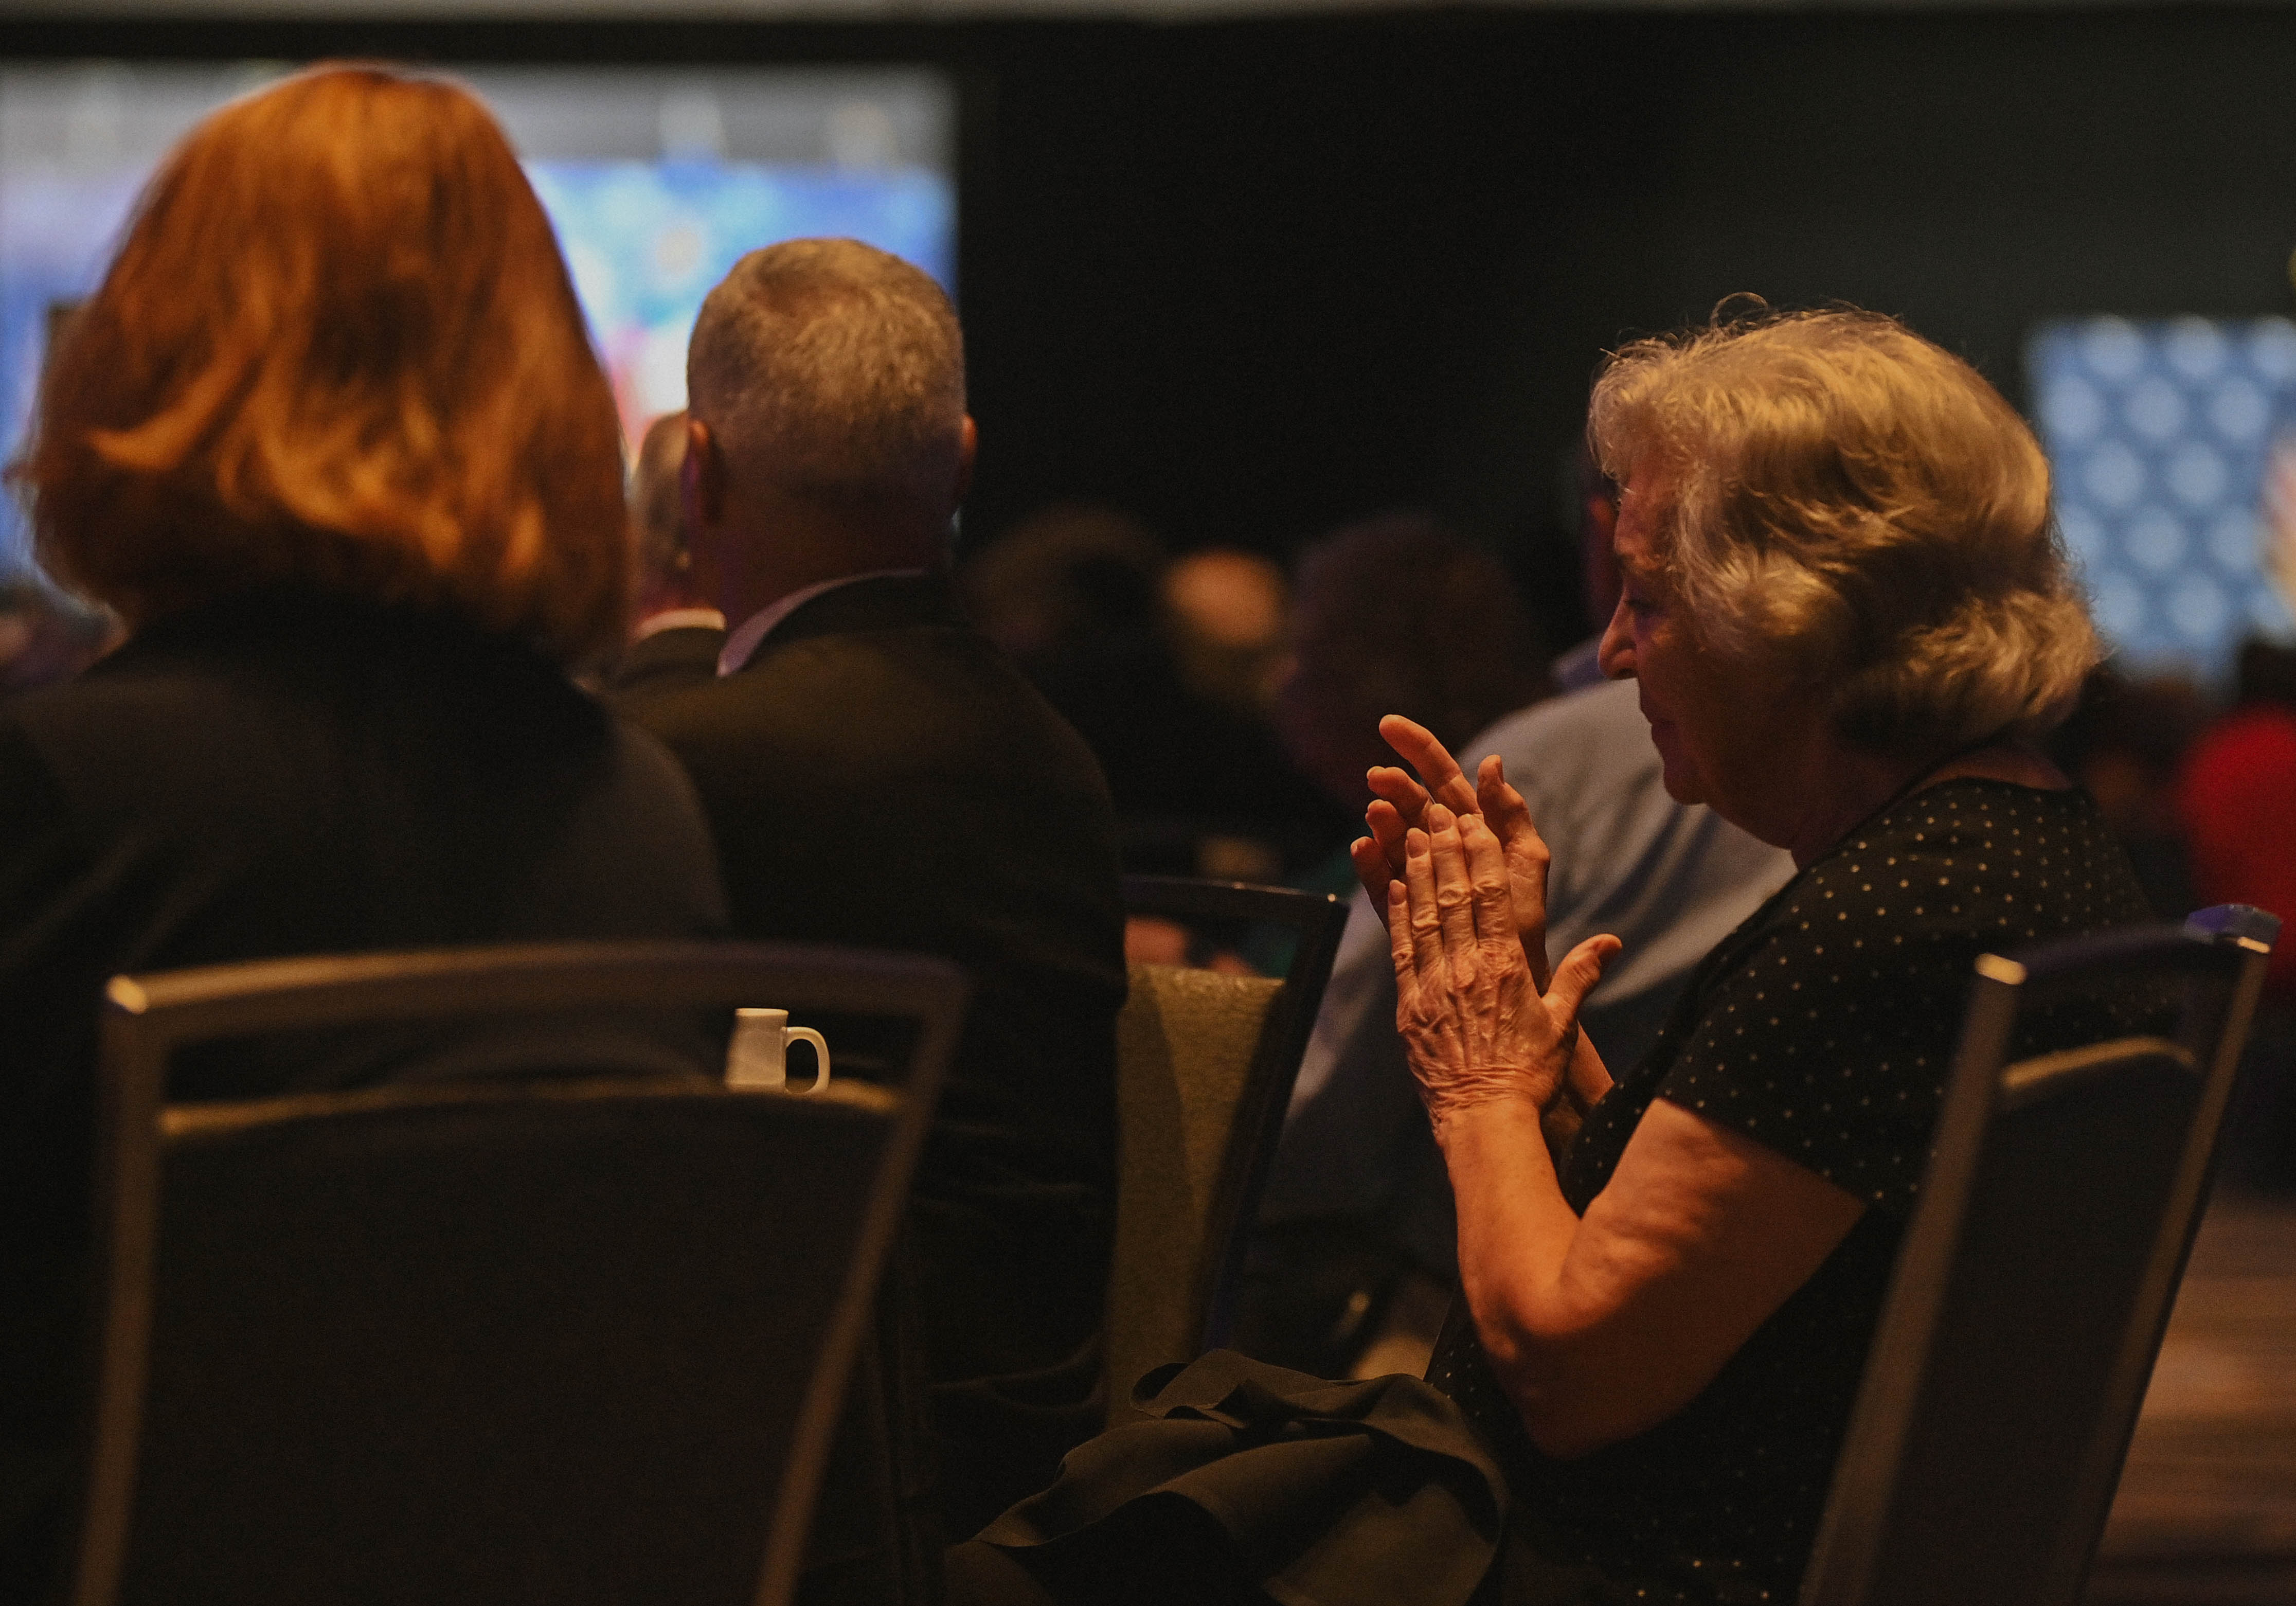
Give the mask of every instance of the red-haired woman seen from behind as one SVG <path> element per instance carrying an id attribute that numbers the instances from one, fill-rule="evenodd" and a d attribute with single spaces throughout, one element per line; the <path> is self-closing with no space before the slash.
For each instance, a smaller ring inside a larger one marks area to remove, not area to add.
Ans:
<path id="1" fill-rule="evenodd" d="M 53 355 L 19 479 L 50 572 L 123 616 L 127 643 L 76 683 L 17 700 L 0 713 L 0 1596 L 35 1595 L 51 1569 L 69 1483 L 94 1132 L 94 1034 L 102 985 L 112 974 L 294 954 L 562 938 L 678 938 L 714 934 L 723 917 L 708 835 L 674 762 L 570 685 L 562 666 L 618 636 L 627 575 L 616 415 L 547 222 L 500 130 L 466 92 L 373 70 L 312 71 L 217 112 L 191 134 L 155 176 L 107 277 Z M 670 1025 L 585 1037 L 586 1065 L 532 1042 L 348 1041 L 184 1065 L 173 1097 L 234 1097 L 422 1076 L 513 1071 L 542 1056 L 555 1068 L 627 1069 L 692 1064 L 691 1045 Z"/>

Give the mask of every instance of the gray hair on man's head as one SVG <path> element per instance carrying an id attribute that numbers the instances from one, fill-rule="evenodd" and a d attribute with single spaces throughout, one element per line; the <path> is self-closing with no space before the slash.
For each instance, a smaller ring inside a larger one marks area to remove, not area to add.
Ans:
<path id="1" fill-rule="evenodd" d="M 896 257 L 851 239 L 808 239 L 783 242 L 746 254 L 703 301 L 688 353 L 689 409 L 712 430 L 734 473 L 758 475 L 792 493 L 827 499 L 938 503 L 951 499 L 959 477 L 965 399 L 962 333 L 948 299 L 927 274 Z"/>

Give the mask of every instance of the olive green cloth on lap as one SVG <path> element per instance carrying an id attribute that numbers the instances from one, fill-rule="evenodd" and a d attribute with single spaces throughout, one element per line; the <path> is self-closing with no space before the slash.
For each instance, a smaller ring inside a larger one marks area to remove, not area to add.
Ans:
<path id="1" fill-rule="evenodd" d="M 1070 1452 L 1054 1485 L 1009 1510 L 978 1536 L 1029 1567 L 1072 1575 L 1103 1552 L 1111 1570 L 1154 1564 L 1156 1510 L 1178 1498 L 1209 1515 L 1232 1543 L 1245 1576 L 1283 1606 L 1464 1606 L 1482 1581 L 1498 1545 L 1508 1496 L 1504 1476 L 1449 1398 L 1415 1379 L 1398 1375 L 1358 1382 L 1330 1382 L 1218 1350 L 1185 1367 L 1164 1367 L 1143 1379 L 1134 1397 L 1143 1419 L 1117 1427 Z"/>

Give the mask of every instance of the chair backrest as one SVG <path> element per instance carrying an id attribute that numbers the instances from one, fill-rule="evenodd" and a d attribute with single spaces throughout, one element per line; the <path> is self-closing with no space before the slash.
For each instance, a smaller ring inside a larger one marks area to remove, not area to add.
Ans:
<path id="1" fill-rule="evenodd" d="M 790 1595 L 830 1437 L 969 989 L 960 972 L 939 961 L 816 948 L 671 944 L 553 946 L 270 962 L 114 979 L 103 1029 L 106 1173 L 100 1192 L 104 1314 L 90 1483 L 75 1606 L 442 1601 L 587 1605 L 648 1599 L 777 1606 Z M 728 1091 L 705 1077 L 423 1082 L 229 1103 L 165 1104 L 168 1061 L 184 1045 L 323 1028 L 619 1009 L 695 1010 L 763 1001 L 914 1022 L 906 1075 L 881 1085 L 841 1078 L 822 1095 Z"/>
<path id="2" fill-rule="evenodd" d="M 1874 1343 L 1800 1599 L 1807 1606 L 2073 1606 L 2107 1513 L 2205 1198 L 2218 1133 L 2279 920 L 2261 911 L 2230 905 L 2202 912 L 2185 927 L 2142 928 L 1981 959 L 1931 1162 Z M 2019 1021 L 2049 1006 L 2128 987 L 2156 987 L 2180 1004 L 2174 1037 L 2128 1036 L 2006 1064 Z"/>
<path id="3" fill-rule="evenodd" d="M 1345 922 L 1346 905 L 1334 897 L 1271 888 L 1136 875 L 1124 882 L 1128 911 L 1185 921 L 1280 922 L 1295 929 L 1300 940 L 1283 980 L 1156 965 L 1135 965 L 1118 1028 L 1119 1159 L 1117 1222 L 1106 1342 L 1111 1420 L 1120 1420 L 1137 1377 L 1167 1361 L 1187 1360 L 1224 1341 L 1232 1325 L 1244 1249 L 1283 1115 Z"/>

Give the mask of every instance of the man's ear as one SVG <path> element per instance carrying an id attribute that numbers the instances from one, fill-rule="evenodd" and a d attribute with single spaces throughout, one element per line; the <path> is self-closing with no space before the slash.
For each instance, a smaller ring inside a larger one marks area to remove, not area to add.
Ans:
<path id="1" fill-rule="evenodd" d="M 723 521 L 725 499 L 725 464 L 709 424 L 690 415 L 686 422 L 686 449 L 680 470 L 680 508 L 690 537 L 700 537 Z"/>
<path id="2" fill-rule="evenodd" d="M 691 595 L 708 605 L 722 606 L 721 589 L 724 582 L 720 536 L 726 507 L 724 458 L 708 425 L 689 416 L 686 425 L 686 448 L 679 471 L 679 501 L 686 547 L 693 561 L 685 578 Z"/>
<path id="3" fill-rule="evenodd" d="M 959 456 L 952 506 L 961 505 L 969 494 L 972 481 L 977 455 L 978 432 L 974 420 L 968 414 L 964 419 L 961 431 Z"/>

